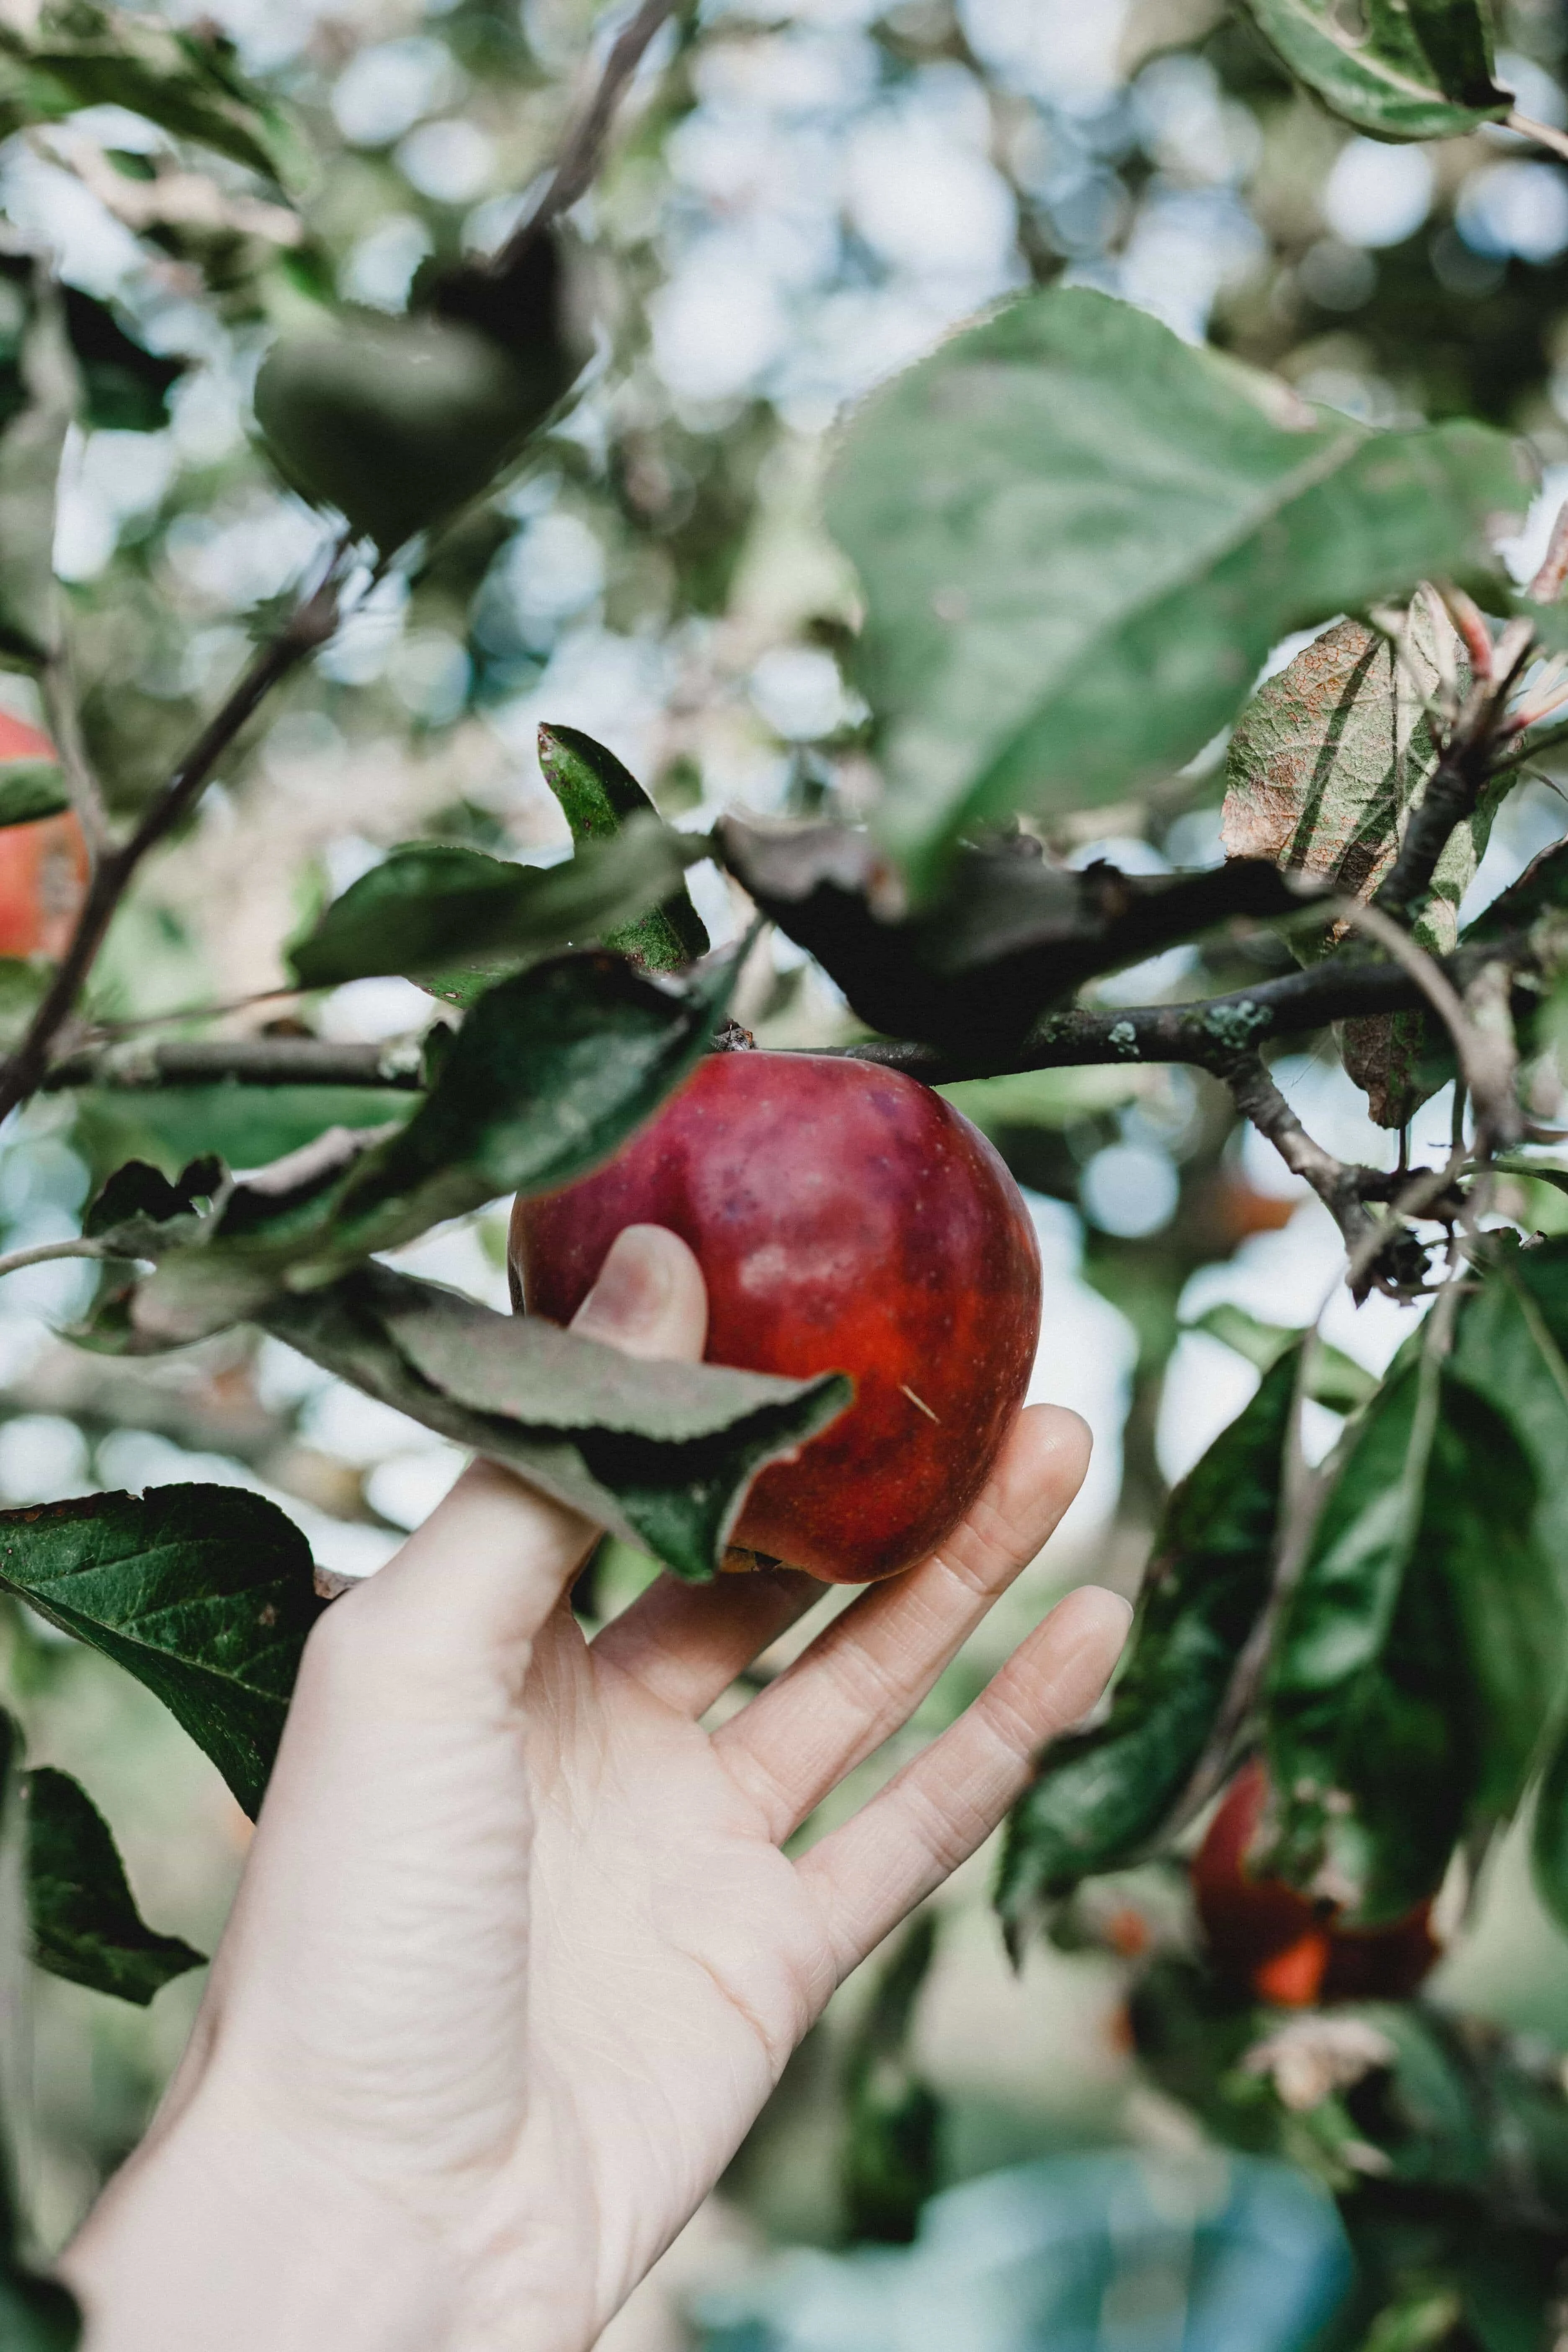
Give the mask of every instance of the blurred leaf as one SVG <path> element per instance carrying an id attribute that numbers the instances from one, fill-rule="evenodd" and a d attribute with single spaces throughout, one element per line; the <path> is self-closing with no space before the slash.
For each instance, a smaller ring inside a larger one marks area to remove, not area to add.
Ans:
<path id="1" fill-rule="evenodd" d="M 1245 0 L 1250 13 L 1292 73 L 1310 86 L 1332 111 L 1359 129 L 1385 139 L 1423 140 L 1458 136 L 1509 114 L 1513 100 L 1494 83 L 1491 37 L 1480 0 L 1363 0 L 1359 26 L 1331 0 Z"/>
<path id="2" fill-rule="evenodd" d="M 1568 1606 L 1568 1484 L 1561 1475 L 1568 1452 L 1568 1247 L 1561 1239 L 1522 1249 L 1515 1235 L 1500 1234 L 1489 1236 L 1489 1261 L 1479 1287 L 1464 1304 L 1446 1371 L 1450 1379 L 1461 1381 L 1507 1418 L 1532 1468 L 1536 1495 L 1535 1537 Z"/>
<path id="3" fill-rule="evenodd" d="M 609 750 L 577 730 L 541 724 L 538 743 L 541 769 L 566 817 L 580 855 L 588 843 L 611 840 L 658 814 L 642 787 Z M 656 971 L 676 971 L 710 951 L 710 940 L 686 887 L 679 878 L 661 902 L 622 928 L 604 932 L 604 945 Z"/>
<path id="4" fill-rule="evenodd" d="M 82 1219 L 83 1236 L 120 1244 L 128 1256 L 138 1256 L 166 1244 L 170 1227 L 179 1223 L 194 1228 L 200 1213 L 197 1204 L 220 1192 L 227 1178 L 222 1161 L 212 1154 L 190 1162 L 173 1185 L 149 1163 L 132 1160 L 114 1171 L 87 1207 Z"/>
<path id="5" fill-rule="evenodd" d="M 59 296 L 40 271 L 35 271 L 31 310 L 22 346 L 21 371 L 28 404 L 0 433 L 0 541 L 6 557 L 0 568 L 0 657 L 34 667 L 52 652 L 58 632 L 58 607 L 53 564 L 57 488 L 67 434 L 75 417 L 79 394 L 78 374 L 63 326 Z"/>
<path id="6" fill-rule="evenodd" d="M 254 1817 L 265 1788 L 306 1636 L 320 1612 L 308 1544 L 294 1524 L 262 1496 L 239 1488 L 195 1484 L 152 1489 L 142 1497 L 107 1493 L 0 1515 L 0 1587 L 26 1601 L 54 1624 L 125 1668 L 158 1697 L 216 1764 L 243 1808 Z"/>
<path id="7" fill-rule="evenodd" d="M 266 1328 L 307 1356 L 425 1425 L 506 1465 L 685 1577 L 700 1580 L 713 1574 L 752 1476 L 835 1419 L 851 1399 L 852 1382 L 837 1373 L 803 1382 L 703 1364 L 645 1363 L 534 1318 L 499 1315 L 461 1295 L 373 1265 L 330 1286 L 274 1300 L 260 1314 Z"/>
<path id="8" fill-rule="evenodd" d="M 1264 1373 L 1304 1336 L 1300 1329 L 1268 1324 L 1232 1303 L 1223 1301 L 1183 1327 L 1216 1338 Z M 1374 1393 L 1378 1384 L 1375 1377 L 1342 1351 L 1320 1339 L 1309 1360 L 1307 1392 L 1315 1402 L 1343 1414 L 1358 1410 Z"/>
<path id="9" fill-rule="evenodd" d="M 1507 439 L 1468 423 L 1381 435 L 1306 405 L 1284 386 L 1215 352 L 1190 347 L 1146 314 L 1084 288 L 1033 293 L 963 332 L 868 400 L 847 432 L 829 492 L 830 526 L 860 571 L 868 609 L 860 646 L 861 681 L 885 728 L 880 751 L 890 790 L 879 822 L 885 838 L 928 889 L 952 839 L 1022 806 L 1051 810 L 1116 799 L 1192 757 L 1233 714 L 1269 648 L 1286 631 L 1373 599 L 1406 595 L 1422 577 L 1471 574 L 1489 562 L 1488 531 L 1500 516 L 1522 513 L 1525 495 Z"/>
<path id="10" fill-rule="evenodd" d="M 386 1135 L 331 1132 L 298 1159 L 240 1182 L 195 1238 L 163 1255 L 157 1271 L 139 1286 L 132 1311 L 135 1326 L 156 1341 L 184 1340 L 252 1317 L 278 1289 L 314 1286 L 373 1253 L 401 1247 L 434 1224 L 468 1213 L 506 1192 L 548 1192 L 569 1182 L 611 1154 L 678 1085 L 707 1049 L 733 988 L 737 959 L 733 951 L 678 986 L 605 954 L 562 957 L 500 984 L 479 999 L 446 1052 L 430 1091 L 404 1128 Z"/>
<path id="11" fill-rule="evenodd" d="M 1568 1192 L 1568 1170 L 1529 1159 L 1517 1160 L 1497 1160 L 1490 1164 L 1497 1173 L 1534 1179 L 1552 1186 L 1559 1192 Z"/>
<path id="12" fill-rule="evenodd" d="M 254 412 L 269 452 L 287 480 L 308 499 L 342 512 L 353 527 L 387 553 L 483 491 L 558 401 L 571 379 L 558 369 L 525 367 L 471 328 L 430 318 L 393 317 L 342 310 L 327 330 L 298 333 L 275 343 L 257 378 Z"/>
<path id="13" fill-rule="evenodd" d="M 62 772 L 57 762 L 37 760 L 0 763 L 0 827 L 26 823 L 60 814 L 70 806 Z"/>
<path id="14" fill-rule="evenodd" d="M 155 432 L 169 425 L 169 392 L 189 368 L 189 360 L 153 353 L 123 330 L 110 305 L 68 284 L 61 289 L 66 331 L 79 371 L 85 408 L 84 422 L 93 428 Z"/>
<path id="15" fill-rule="evenodd" d="M 1560 1926 L 1568 1933 L 1568 1723 L 1563 1724 L 1549 1758 L 1537 1796 L 1531 1832 L 1531 1857 L 1535 1885 L 1545 1906 Z"/>
<path id="16" fill-rule="evenodd" d="M 60 2283 L 38 2277 L 23 2262 L 15 2161 L 0 2108 L 0 2343 L 7 2352 L 78 2352 L 82 2323 L 73 2297 Z M 7 2017 L 15 2020 L 25 1995 L 26 1930 L 21 1795 L 21 1732 L 13 1718 L 0 1708 L 0 1987 Z M 7 2067 L 7 2096 L 12 2078 L 32 2072 L 13 2064 Z"/>
<path id="17" fill-rule="evenodd" d="M 205 1957 L 179 1938 L 153 1932 L 140 1917 L 112 1833 L 85 1791 L 73 1779 L 51 1768 L 37 1768 L 26 1775 L 27 1897 L 36 1963 L 52 1974 L 144 2007 L 167 1981 L 205 1963 Z"/>
<path id="18" fill-rule="evenodd" d="M 938 2188 L 940 2102 L 917 2068 L 910 2042 L 916 2011 L 935 1953 L 940 1917 L 929 1908 L 910 1919 L 879 1974 L 873 1991 L 851 2036 L 845 2056 L 846 2139 L 841 2179 L 850 2242 L 909 2245 L 917 2234 L 921 2209 Z"/>
<path id="19" fill-rule="evenodd" d="M 1025 844 L 958 850 L 934 904 L 909 915 L 889 859 L 865 831 L 825 824 L 760 823 L 727 814 L 719 821 L 714 836 L 723 862 L 767 917 L 817 960 L 867 1024 L 891 1035 L 914 1037 L 977 1056 L 1015 1047 L 1044 1009 L 1089 978 L 1194 936 L 1236 915 L 1284 916 L 1300 912 L 1302 898 L 1266 860 L 1239 860 L 1193 875 L 1131 877 L 1100 861 L 1079 872 L 1047 864 Z"/>
<path id="20" fill-rule="evenodd" d="M 1329 1495 L 1277 1640 L 1268 1683 L 1268 1755 L 1279 1820 L 1260 1866 L 1342 1907 L 1347 1925 L 1374 1926 L 1403 1916 L 1439 1885 L 1457 1838 L 1505 1819 L 1518 1801 L 1554 1699 L 1563 1651 L 1563 1600 L 1536 1537 L 1536 1485 L 1530 1460 L 1502 1413 L 1423 1351 L 1394 1372 L 1365 1412 Z"/>
<path id="21" fill-rule="evenodd" d="M 393 1089 L 217 1084 L 188 1087 L 83 1089 L 76 1097 L 75 1143 L 94 1167 L 102 1168 L 130 1157 L 149 1157 L 171 1175 L 205 1150 L 217 1153 L 231 1169 L 256 1170 L 295 1152 L 335 1127 L 378 1129 L 408 1117 L 417 1106 L 418 1095 Z"/>
<path id="22" fill-rule="evenodd" d="M 67 0 L 44 11 L 29 32 L 14 23 L 0 29 L 0 121 L 7 130 L 59 120 L 79 110 L 105 104 L 126 108 L 180 138 L 193 140 L 284 185 L 306 176 L 306 152 L 287 117 L 238 71 L 233 43 L 209 26 L 181 30 L 153 16 L 99 6 L 94 0 Z"/>
<path id="23" fill-rule="evenodd" d="M 330 905 L 312 931 L 289 952 L 294 973 L 302 987 L 331 986 L 373 974 L 446 975 L 451 967 L 466 968 L 481 988 L 507 968 L 598 939 L 611 949 L 621 948 L 626 920 L 680 889 L 685 866 L 708 854 L 705 840 L 677 835 L 649 812 L 607 840 L 581 848 L 574 857 L 549 867 L 521 866 L 465 848 L 415 843 L 398 847 Z"/>
<path id="24" fill-rule="evenodd" d="M 1294 1347 L 1267 1371 L 1256 1395 L 1172 1495 L 1142 1589 L 1129 1655 L 1103 1725 L 1056 1742 L 1045 1756 L 1039 1777 L 1009 1819 L 997 1900 L 1015 1939 L 1030 1915 L 1069 1892 L 1080 1878 L 1122 1866 L 1158 1842 L 1215 1730 L 1237 1661 L 1268 1598 L 1283 1461 L 1297 1372 Z"/>

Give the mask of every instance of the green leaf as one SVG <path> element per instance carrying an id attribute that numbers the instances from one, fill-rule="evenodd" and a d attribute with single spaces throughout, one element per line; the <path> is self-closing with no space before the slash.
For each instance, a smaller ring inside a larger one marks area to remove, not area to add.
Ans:
<path id="1" fill-rule="evenodd" d="M 607 841 L 658 813 L 640 785 L 612 752 L 579 730 L 542 724 L 537 734 L 541 770 L 563 809 L 579 852 L 589 843 Z M 676 971 L 710 951 L 710 936 L 679 877 L 661 902 L 619 929 L 604 933 L 604 944 L 656 971 Z"/>
<path id="2" fill-rule="evenodd" d="M 374 1087 L 216 1085 L 83 1089 L 76 1097 L 75 1134 L 84 1157 L 100 1168 L 134 1156 L 155 1161 L 165 1173 L 174 1174 L 194 1157 L 211 1150 L 233 1169 L 257 1170 L 299 1150 L 333 1128 L 378 1129 L 410 1116 L 419 1098 L 411 1092 Z"/>
<path id="3" fill-rule="evenodd" d="M 1568 1604 L 1568 1484 L 1561 1475 L 1568 1447 L 1568 1244 L 1560 1239 L 1521 1249 L 1516 1235 L 1498 1234 L 1490 1237 L 1490 1256 L 1479 1288 L 1464 1304 L 1446 1370 L 1506 1417 L 1531 1467 L 1537 1499 L 1534 1535 Z"/>
<path id="4" fill-rule="evenodd" d="M 324 1367 L 448 1438 L 483 1452 L 689 1580 L 713 1574 L 753 1475 L 834 1420 L 852 1397 L 851 1381 L 837 1373 L 800 1381 L 704 1364 L 645 1363 L 534 1318 L 501 1316 L 457 1293 L 372 1265 L 323 1289 L 274 1300 L 261 1314 L 266 1328 Z"/>
<path id="5" fill-rule="evenodd" d="M 308 499 L 342 512 L 353 529 L 389 552 L 484 491 L 563 394 L 574 373 L 542 352 L 540 365 L 527 367 L 479 331 L 444 320 L 342 311 L 329 331 L 295 334 L 275 344 L 257 379 L 254 411 L 268 450 L 285 478 Z"/>
<path id="6" fill-rule="evenodd" d="M 1268 1324 L 1232 1303 L 1222 1301 L 1184 1327 L 1218 1339 L 1264 1373 L 1304 1336 L 1300 1329 Z M 1356 1411 L 1375 1392 L 1378 1383 L 1367 1370 L 1333 1345 L 1319 1339 L 1309 1360 L 1307 1391 L 1313 1401 L 1342 1414 Z"/>
<path id="7" fill-rule="evenodd" d="M 30 33 L 14 25 L 0 29 L 0 121 L 8 130 L 62 119 L 79 109 L 110 103 L 139 113 L 174 135 L 206 146 L 283 185 L 304 178 L 307 171 L 306 151 L 288 118 L 238 72 L 233 43 L 214 30 L 179 30 L 153 16 L 98 6 L 93 0 L 68 0 L 68 4 L 45 10 Z"/>
<path id="8" fill-rule="evenodd" d="M 314 1592 L 310 1549 L 296 1526 L 268 1501 L 244 1489 L 192 1484 L 150 1490 L 143 1498 L 111 1493 L 0 1514 L 0 1587 L 26 1601 L 55 1625 L 119 1664 L 157 1696 L 217 1767 L 245 1811 L 258 1811 L 281 1730 L 303 1643 L 321 1607 Z"/>
<path id="9" fill-rule="evenodd" d="M 829 526 L 858 567 L 868 601 L 859 675 L 883 726 L 880 753 L 889 786 L 880 832 L 926 891 L 953 838 L 1020 808 L 1057 809 L 1116 799 L 1190 758 L 1232 717 L 1270 646 L 1289 630 L 1373 600 L 1405 596 L 1423 577 L 1471 574 L 1489 564 L 1488 529 L 1522 512 L 1526 495 L 1507 438 L 1467 423 L 1381 435 L 1307 406 L 1283 385 L 1213 352 L 1191 348 L 1150 317 L 1088 289 L 1031 293 L 944 346 L 868 400 L 848 430 L 828 492 Z"/>
<path id="10" fill-rule="evenodd" d="M 848 2044 L 844 2065 L 846 2125 L 841 2185 L 851 2242 L 908 2244 L 916 2237 L 921 2208 L 939 2186 L 940 2101 L 920 2073 L 911 2044 L 916 2011 L 935 1953 L 941 1915 L 928 1908 L 910 1921 L 882 1969 Z"/>
<path id="11" fill-rule="evenodd" d="M 1278 1638 L 1269 1675 L 1268 1752 L 1279 1820 L 1262 1865 L 1342 1909 L 1347 1924 L 1373 1926 L 1400 1917 L 1436 1889 L 1459 1835 L 1486 1832 L 1512 1811 L 1531 1769 L 1553 1701 L 1563 1654 L 1563 1599 L 1536 1537 L 1536 1486 L 1529 1457 L 1502 1413 L 1423 1350 L 1394 1373 L 1363 1419 L 1329 1496 Z"/>
<path id="12" fill-rule="evenodd" d="M 1547 1907 L 1561 1927 L 1568 1933 L 1568 1723 L 1563 1724 L 1549 1759 L 1537 1795 L 1531 1831 L 1531 1858 L 1534 1884 Z"/>
<path id="13" fill-rule="evenodd" d="M 401 1247 L 434 1224 L 468 1213 L 506 1192 L 547 1192 L 566 1184 L 610 1155 L 682 1080 L 709 1045 L 733 984 L 737 958 L 731 952 L 679 988 L 607 955 L 560 958 L 500 984 L 479 999 L 445 1055 L 432 1089 L 403 1128 L 380 1138 L 343 1131 L 322 1138 L 306 1157 L 239 1183 L 196 1236 L 163 1254 L 156 1272 L 138 1287 L 132 1317 L 143 1334 L 164 1342 L 187 1339 L 255 1315 L 280 1286 L 300 1289 L 324 1282 L 371 1254 Z"/>
<path id="14" fill-rule="evenodd" d="M 1156 1844 L 1215 1731 L 1237 1661 L 1268 1598 L 1282 1467 L 1299 1360 L 1293 1348 L 1267 1371 L 1255 1397 L 1171 1496 L 1142 1594 L 1127 1665 L 1114 1689 L 1109 1717 L 1102 1725 L 1056 1743 L 1046 1754 L 1039 1778 L 1009 1818 L 997 1900 L 1015 1940 L 1032 1914 L 1068 1894 L 1081 1878 L 1121 1867 Z"/>
<path id="15" fill-rule="evenodd" d="M 0 656 L 30 667 L 47 659 L 57 642 L 59 624 L 53 560 L 57 487 L 67 433 L 76 415 L 79 393 L 78 373 L 65 332 L 59 296 L 37 270 L 20 361 L 27 404 L 0 432 L 0 543 L 6 554 L 0 571 Z"/>
<path id="16" fill-rule="evenodd" d="M 294 973 L 302 987 L 330 986 L 373 974 L 447 975 L 456 967 L 481 989 L 519 964 L 596 940 L 616 949 L 625 938 L 621 927 L 680 888 L 685 867 L 709 854 L 706 840 L 680 836 L 664 826 L 651 811 L 606 840 L 583 847 L 572 859 L 547 868 L 513 865 L 466 848 L 424 844 L 401 845 L 330 905 L 311 933 L 289 952 Z"/>
<path id="17" fill-rule="evenodd" d="M 66 330 L 80 373 L 86 423 L 97 429 L 158 432 L 169 424 L 168 394 L 191 366 L 184 357 L 168 357 L 152 352 L 125 331 L 109 305 L 68 284 L 62 288 Z"/>
<path id="18" fill-rule="evenodd" d="M 1494 83 L 1490 31 L 1480 0 L 1364 0 L 1358 14 L 1336 5 L 1334 0 L 1245 0 L 1251 15 L 1291 73 L 1312 89 L 1334 113 L 1363 131 L 1391 141 L 1455 137 L 1508 115 L 1513 100 Z"/>
<path id="19" fill-rule="evenodd" d="M 75 1780 L 48 1767 L 27 1772 L 25 1782 L 27 1892 L 35 1961 L 55 1975 L 144 2007 L 174 1978 L 206 1964 L 205 1957 L 178 1937 L 157 1934 L 141 1919 L 110 1826 Z"/>
<path id="20" fill-rule="evenodd" d="M 61 770 L 56 762 L 39 760 L 22 760 L 0 764 L 0 827 L 27 823 L 59 814 L 70 806 Z"/>

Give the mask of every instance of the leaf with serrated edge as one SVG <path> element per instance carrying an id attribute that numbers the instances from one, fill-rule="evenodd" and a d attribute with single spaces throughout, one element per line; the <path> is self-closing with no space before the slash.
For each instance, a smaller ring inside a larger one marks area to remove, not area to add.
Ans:
<path id="1" fill-rule="evenodd" d="M 1115 1687 L 1105 1724 L 1058 1742 L 1045 1757 L 1039 1778 L 1009 1818 L 997 1906 L 1015 1927 L 1087 1876 L 1121 1867 L 1155 1843 L 1211 1738 L 1238 1655 L 1268 1600 L 1285 1444 L 1297 1372 L 1295 1348 L 1269 1369 L 1251 1403 L 1215 1442 L 1171 1497 L 1141 1598 L 1127 1667 Z"/>
<path id="2" fill-rule="evenodd" d="M 35 1962 L 52 1974 L 144 2007 L 173 1979 L 205 1964 L 205 1956 L 176 1937 L 153 1932 L 141 1918 L 110 1826 L 77 1781 L 50 1767 L 29 1770 L 25 1780 L 27 1893 Z"/>
<path id="3" fill-rule="evenodd" d="M 1468 423 L 1380 435 L 1305 405 L 1288 388 L 1215 352 L 1191 348 L 1152 319 L 1089 289 L 1032 293 L 968 330 L 871 397 L 847 430 L 829 488 L 828 523 L 861 573 L 868 610 L 858 657 L 861 682 L 884 727 L 879 750 L 889 788 L 876 824 L 924 893 L 955 836 L 1019 808 L 1056 809 L 1116 799 L 1192 757 L 1233 715 L 1271 645 L 1289 630 L 1375 600 L 1405 596 L 1422 578 L 1489 572 L 1489 530 L 1500 517 L 1521 515 L 1528 498 L 1507 438 Z"/>
<path id="4" fill-rule="evenodd" d="M 705 1580 L 716 1568 L 752 1476 L 769 1462 L 787 1456 L 847 1407 L 853 1383 L 837 1372 L 802 1381 L 705 1364 L 645 1363 L 536 1318 L 501 1316 L 458 1294 L 374 1265 L 321 1291 L 274 1301 L 260 1318 L 268 1329 L 321 1365 L 436 1431 L 506 1465 L 689 1580 Z"/>
<path id="5" fill-rule="evenodd" d="M 305 1639 L 319 1612 L 309 1546 L 299 1529 L 273 1504 L 245 1489 L 195 1484 L 152 1489 L 142 1497 L 110 1493 L 0 1514 L 0 1587 L 26 1601 L 51 1622 L 120 1664 L 156 1695 L 219 1769 L 241 1805 L 254 1817 L 266 1785 Z"/>
<path id="6" fill-rule="evenodd" d="M 1479 0 L 1428 0 L 1416 6 L 1405 0 L 1363 0 L 1365 25 L 1353 32 L 1334 0 L 1245 0 L 1251 15 L 1291 73 L 1310 87 L 1333 112 L 1358 128 L 1386 139 L 1424 140 L 1462 135 L 1510 113 L 1513 100 L 1492 82 L 1490 39 Z"/>

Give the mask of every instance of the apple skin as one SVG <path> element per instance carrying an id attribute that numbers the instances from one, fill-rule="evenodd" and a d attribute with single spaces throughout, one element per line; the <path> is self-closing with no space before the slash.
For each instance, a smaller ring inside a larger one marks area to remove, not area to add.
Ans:
<path id="1" fill-rule="evenodd" d="M 510 1232 L 514 1300 L 565 1325 L 589 1291 L 615 1236 L 630 1223 L 659 1223 L 680 1234 L 699 1257 L 709 1288 L 708 1361 L 796 1377 L 847 1370 L 857 1381 L 854 1404 L 791 1460 L 768 1466 L 752 1486 L 733 1542 L 834 1582 L 862 1583 L 898 1574 L 938 1547 L 979 1495 L 1025 1397 L 1038 1339 L 1041 1267 L 1032 1223 L 1018 1188 L 986 1139 L 940 1097 L 907 1076 L 849 1059 L 751 1049 L 710 1054 L 661 1111 L 604 1167 L 561 1192 L 516 1202 Z"/>
<path id="2" fill-rule="evenodd" d="M 76 815 L 64 814 L 0 829 L 0 958 L 60 957 L 68 941 L 89 883 L 88 846 Z M 56 760 L 55 746 L 38 730 L 8 713 L 0 712 L 0 762 Z"/>
<path id="3" fill-rule="evenodd" d="M 1221 1977 L 1277 2007 L 1310 2007 L 1336 2001 L 1404 1999 L 1415 1990 L 1440 1957 L 1441 1947 L 1431 1931 L 1429 1901 L 1387 1927 L 1372 1929 L 1339 1929 L 1329 1913 L 1281 1881 L 1250 1875 L 1244 1862 L 1264 1811 L 1268 1790 L 1264 1765 L 1255 1758 L 1235 1777 L 1192 1864 L 1192 1885 L 1211 1961 Z"/>

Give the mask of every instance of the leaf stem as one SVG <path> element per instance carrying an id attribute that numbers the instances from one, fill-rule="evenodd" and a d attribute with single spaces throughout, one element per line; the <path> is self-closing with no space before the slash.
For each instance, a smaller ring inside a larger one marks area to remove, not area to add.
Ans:
<path id="1" fill-rule="evenodd" d="M 101 1259 L 112 1254 L 101 1243 L 82 1237 L 36 1244 L 0 1255 L 0 1277 L 34 1265 L 63 1259 Z"/>
<path id="2" fill-rule="evenodd" d="M 674 12 L 679 0 L 642 0 L 642 4 L 616 37 L 595 90 L 566 137 L 552 175 L 533 211 L 513 234 L 490 264 L 492 274 L 503 278 L 515 268 L 544 230 L 580 199 L 596 175 L 616 108 L 654 37 Z"/>

